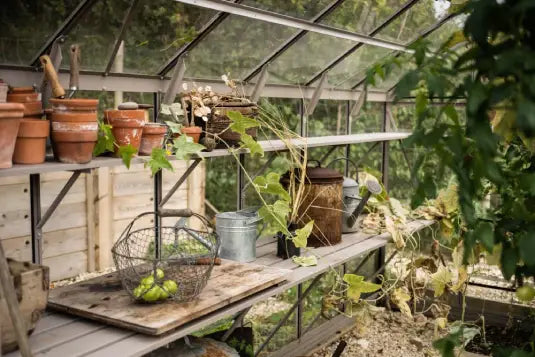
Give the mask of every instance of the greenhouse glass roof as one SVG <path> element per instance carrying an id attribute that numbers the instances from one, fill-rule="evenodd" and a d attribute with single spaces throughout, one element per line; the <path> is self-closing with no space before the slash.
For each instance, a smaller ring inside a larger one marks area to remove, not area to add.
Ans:
<path id="1" fill-rule="evenodd" d="M 334 92 L 346 93 L 339 99 L 348 99 L 353 91 L 357 91 L 365 76 L 366 68 L 386 56 L 396 56 L 408 51 L 407 46 L 420 36 L 426 36 L 437 44 L 462 27 L 462 21 L 449 15 L 448 10 L 450 1 L 444 0 L 161 0 L 5 0 L 0 11 L 3 29 L 0 39 L 0 76 L 7 76 L 6 71 L 23 71 L 35 73 L 40 55 L 48 53 L 56 43 L 64 49 L 60 67 L 68 71 L 69 61 L 66 49 L 72 44 L 79 44 L 82 50 L 82 78 L 91 77 L 91 82 L 83 81 L 90 89 L 113 89 L 121 78 L 145 79 L 134 91 L 163 91 L 156 81 L 169 77 L 177 63 L 185 62 L 185 79 L 216 84 L 220 82 L 222 73 L 245 83 L 255 83 L 264 68 L 267 73 L 267 86 L 274 89 L 316 87 L 322 77 L 326 76 L 325 87 Z M 388 91 L 395 83 L 395 79 L 390 79 L 371 91 Z M 283 92 L 279 96 L 296 97 Z M 105 81 L 96 77 L 108 77 Z"/>

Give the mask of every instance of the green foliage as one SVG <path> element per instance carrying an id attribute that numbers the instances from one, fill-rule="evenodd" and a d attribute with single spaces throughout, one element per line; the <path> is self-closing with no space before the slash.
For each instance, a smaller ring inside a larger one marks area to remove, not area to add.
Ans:
<path id="1" fill-rule="evenodd" d="M 98 156 L 106 152 L 114 152 L 114 143 L 115 139 L 112 132 L 112 128 L 110 124 L 105 124 L 99 120 L 98 123 L 98 137 L 97 142 L 94 148 L 93 153 L 94 156 Z"/>
<path id="2" fill-rule="evenodd" d="M 265 193 L 274 195 L 285 201 L 290 201 L 291 199 L 290 195 L 282 185 L 280 181 L 281 176 L 275 172 L 271 172 L 264 176 L 257 176 L 253 182 L 255 186 L 261 193 Z"/>
<path id="3" fill-rule="evenodd" d="M 159 148 L 153 148 L 150 158 L 147 162 L 146 161 L 144 167 L 149 167 L 151 171 L 151 175 L 153 176 L 162 169 L 167 169 L 171 171 L 174 171 L 173 167 L 167 158 L 167 153 L 165 149 Z"/>
<path id="4" fill-rule="evenodd" d="M 250 149 L 251 156 L 259 155 L 257 156 L 264 157 L 264 151 L 260 144 L 250 135 L 246 133 L 246 130 L 252 128 L 259 127 L 260 123 L 256 120 L 252 118 L 243 116 L 241 112 L 235 111 L 230 111 L 226 114 L 232 123 L 228 129 L 240 134 L 240 143 L 242 148 Z"/>
<path id="5" fill-rule="evenodd" d="M 137 149 L 130 144 L 126 145 L 123 145 L 118 148 L 118 153 L 126 167 L 129 169 L 132 158 L 137 154 Z"/>
<path id="6" fill-rule="evenodd" d="M 455 357 L 455 347 L 465 347 L 473 338 L 481 333 L 480 329 L 478 327 L 468 326 L 460 322 L 456 322 L 451 325 L 449 330 L 449 334 L 442 338 L 437 340 L 433 343 L 433 347 L 440 351 L 443 357 Z"/>
<path id="7" fill-rule="evenodd" d="M 294 245 L 298 248 L 306 248 L 307 244 L 307 240 L 311 233 L 313 228 L 314 222 L 315 221 L 309 221 L 303 228 L 297 229 L 296 228 L 295 234 L 292 240 L 293 240 Z"/>
<path id="8" fill-rule="evenodd" d="M 352 299 L 353 301 L 358 302 L 362 293 L 371 293 L 376 291 L 380 289 L 382 285 L 364 281 L 364 276 L 357 275 L 353 274 L 344 274 L 343 281 L 348 284 L 347 293 L 348 298 Z"/>
<path id="9" fill-rule="evenodd" d="M 309 255 L 311 256 L 296 256 L 292 257 L 293 262 L 298 265 L 304 267 L 313 266 L 317 265 L 317 257 L 313 255 Z"/>
<path id="10" fill-rule="evenodd" d="M 176 139 L 174 139 L 173 143 L 173 147 L 175 150 L 175 155 L 178 160 L 189 160 L 192 154 L 197 154 L 206 148 L 202 144 L 194 143 L 192 138 L 186 135 L 181 135 Z"/>

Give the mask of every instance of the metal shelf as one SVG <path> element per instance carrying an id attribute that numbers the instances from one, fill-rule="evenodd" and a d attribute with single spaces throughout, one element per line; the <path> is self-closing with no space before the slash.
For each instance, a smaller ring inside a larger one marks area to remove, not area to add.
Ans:
<path id="1" fill-rule="evenodd" d="M 123 165 L 121 158 L 102 157 L 98 157 L 86 164 L 69 164 L 52 161 L 48 161 L 42 164 L 32 165 L 13 165 L 13 167 L 8 169 L 0 169 L 0 177 L 36 174 L 61 171 L 76 171 L 102 167 L 110 167 Z M 298 147 L 306 147 L 310 148 L 328 146 L 339 146 L 343 145 L 398 140 L 405 139 L 411 134 L 407 132 L 376 132 L 374 133 L 367 133 L 333 136 L 311 137 L 302 139 L 294 140 L 294 144 Z M 280 140 L 259 141 L 265 152 L 282 151 L 286 149 L 286 144 Z M 217 149 L 210 152 L 203 152 L 197 157 L 193 155 L 192 159 L 203 158 L 219 157 L 232 155 L 230 151 L 226 149 Z M 137 164 L 145 162 L 148 158 L 137 157 L 132 160 L 132 164 Z M 236 150 L 236 154 L 243 154 L 249 152 L 246 150 Z"/>

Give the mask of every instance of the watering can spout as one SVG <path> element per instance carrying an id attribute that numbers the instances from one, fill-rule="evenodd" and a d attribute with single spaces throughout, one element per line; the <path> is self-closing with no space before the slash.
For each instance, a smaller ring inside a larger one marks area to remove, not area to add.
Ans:
<path id="1" fill-rule="evenodd" d="M 372 180 L 367 180 L 365 184 L 366 184 L 367 191 L 366 193 L 355 209 L 347 219 L 347 224 L 349 227 L 353 227 L 358 217 L 362 212 L 364 208 L 372 194 L 375 195 L 379 194 L 383 191 L 381 186 L 378 181 Z"/>

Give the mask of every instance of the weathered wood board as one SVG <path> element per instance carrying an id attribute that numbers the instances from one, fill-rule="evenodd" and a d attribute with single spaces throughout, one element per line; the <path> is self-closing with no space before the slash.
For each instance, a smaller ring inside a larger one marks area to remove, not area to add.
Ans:
<path id="1" fill-rule="evenodd" d="M 54 309 L 143 333 L 153 335 L 157 335 L 167 332 L 195 319 L 284 281 L 291 274 L 290 270 L 222 260 L 222 265 L 214 267 L 212 274 L 206 287 L 196 300 L 186 303 L 178 303 L 171 301 L 158 304 L 137 304 L 133 302 L 126 292 L 121 286 L 116 273 L 109 274 L 79 283 L 51 290 L 49 296 L 49 307 Z"/>

